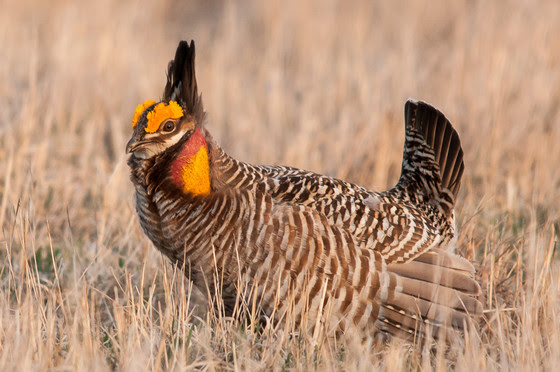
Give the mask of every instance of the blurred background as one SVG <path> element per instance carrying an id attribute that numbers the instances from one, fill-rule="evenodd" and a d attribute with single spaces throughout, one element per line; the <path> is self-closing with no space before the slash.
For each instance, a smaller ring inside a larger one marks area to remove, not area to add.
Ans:
<path id="1" fill-rule="evenodd" d="M 532 278 L 548 253 L 538 247 L 559 239 L 560 204 L 560 2 L 555 0 L 471 1 L 419 0 L 407 1 L 277 0 L 265 1 L 61 1 L 2 0 L 0 4 L 0 220 L 2 231 L 2 288 L 9 293 L 25 275 L 26 262 L 33 260 L 41 279 L 52 284 L 57 274 L 63 291 L 86 285 L 106 294 L 126 272 L 158 272 L 162 259 L 142 234 L 134 213 L 133 196 L 124 149 L 131 133 L 131 117 L 138 103 L 162 97 L 167 65 L 180 39 L 196 40 L 198 83 L 208 115 L 207 128 L 230 155 L 251 163 L 291 165 L 343 178 L 380 191 L 395 184 L 399 176 L 404 137 L 403 106 L 408 97 L 427 101 L 445 113 L 459 133 L 465 154 L 465 169 L 458 208 L 462 252 L 475 261 L 484 277 L 485 258 L 491 249 L 520 249 L 504 268 L 502 280 L 522 261 L 527 268 L 522 278 Z"/>

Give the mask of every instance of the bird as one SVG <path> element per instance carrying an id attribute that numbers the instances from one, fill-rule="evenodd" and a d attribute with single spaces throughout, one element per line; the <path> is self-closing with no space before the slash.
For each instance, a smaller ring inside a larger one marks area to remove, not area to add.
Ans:
<path id="1" fill-rule="evenodd" d="M 234 159 L 223 150 L 207 128 L 206 115 L 195 74 L 195 46 L 193 40 L 180 42 L 168 67 L 162 100 L 148 100 L 136 108 L 132 121 L 133 133 L 126 147 L 131 180 L 135 190 L 135 206 L 141 228 L 156 248 L 181 268 L 188 279 L 211 299 L 220 299 L 225 314 L 232 314 L 239 304 L 256 302 L 263 317 L 277 321 L 291 317 L 295 324 L 322 324 L 335 331 L 345 333 L 355 329 L 367 335 L 394 337 L 412 340 L 429 335 L 443 335 L 452 330 L 464 331 L 482 311 L 473 264 L 456 253 L 457 237 L 454 208 L 464 168 L 463 152 L 457 132 L 442 113 L 427 103 L 410 99 L 405 104 L 405 139 L 401 175 L 396 185 L 387 191 L 377 192 L 349 182 L 293 167 L 254 165 Z"/>

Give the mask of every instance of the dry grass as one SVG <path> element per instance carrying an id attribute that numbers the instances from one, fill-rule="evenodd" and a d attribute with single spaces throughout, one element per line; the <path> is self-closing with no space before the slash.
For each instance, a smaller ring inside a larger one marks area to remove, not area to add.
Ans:
<path id="1" fill-rule="evenodd" d="M 371 370 L 372 365 L 385 370 L 420 369 L 497 370 L 549 370 L 560 364 L 560 263 L 556 253 L 560 232 L 560 3 L 556 1 L 409 1 L 403 2 L 341 1 L 197 2 L 190 3 L 125 1 L 88 2 L 7 0 L 0 3 L 0 213 L 0 370 L 89 370 L 282 369 Z M 166 66 L 179 39 L 195 39 L 198 47 L 198 77 L 209 115 L 208 128 L 232 155 L 251 162 L 290 164 L 355 181 L 377 190 L 393 185 L 399 174 L 403 138 L 402 107 L 407 96 L 431 102 L 446 113 L 460 133 L 466 157 L 466 169 L 458 209 L 461 251 L 476 263 L 484 294 L 485 316 L 480 333 L 444 352 L 395 344 L 379 347 L 355 335 L 337 341 L 311 334 L 289 339 L 286 332 L 271 328 L 259 331 L 213 314 L 194 315 L 188 305 L 188 284 L 151 246 L 136 221 L 124 152 L 134 108 L 146 99 L 160 97 Z"/>

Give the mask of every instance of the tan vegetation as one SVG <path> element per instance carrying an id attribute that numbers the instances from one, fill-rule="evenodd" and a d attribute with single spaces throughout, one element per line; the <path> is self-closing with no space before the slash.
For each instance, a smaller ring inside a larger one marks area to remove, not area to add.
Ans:
<path id="1" fill-rule="evenodd" d="M 496 370 L 551 370 L 560 364 L 560 262 L 557 253 L 560 230 L 560 5 L 559 1 L 330 1 L 178 2 L 103 1 L 92 2 L 10 0 L 1 2 L 0 23 L 0 301 L 0 370 L 182 370 L 195 368 L 244 370 L 279 369 L 371 370 L 372 365 L 385 370 L 420 369 Z M 189 309 L 188 282 L 154 250 L 136 220 L 124 148 L 130 134 L 133 109 L 148 98 L 158 99 L 163 89 L 165 68 L 179 40 L 193 38 L 197 44 L 198 79 L 208 114 L 208 128 L 230 154 L 249 162 L 288 164 L 344 178 L 378 190 L 392 185 L 399 176 L 404 129 L 402 108 L 406 98 L 412 97 L 430 102 L 447 114 L 462 138 L 466 167 L 458 207 L 460 251 L 475 262 L 483 291 L 485 314 L 479 335 L 469 334 L 464 344 L 458 341 L 448 349 L 394 344 L 379 346 L 356 334 L 335 341 L 320 334 L 292 336 L 281 327 L 259 330 L 212 313 L 197 315 Z"/>

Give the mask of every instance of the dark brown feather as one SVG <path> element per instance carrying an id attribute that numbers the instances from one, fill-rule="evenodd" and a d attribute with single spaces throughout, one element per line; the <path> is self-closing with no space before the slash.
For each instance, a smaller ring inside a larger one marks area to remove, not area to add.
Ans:
<path id="1" fill-rule="evenodd" d="M 168 65 L 167 80 L 163 95 L 163 101 L 167 102 L 172 100 L 178 102 L 190 115 L 194 116 L 198 125 L 202 124 L 204 117 L 204 112 L 201 95 L 198 94 L 197 82 L 195 72 L 195 42 L 191 40 L 190 44 L 186 41 L 181 41 L 177 48 L 174 60 L 170 61 Z"/>
<path id="2" fill-rule="evenodd" d="M 452 213 L 452 207 L 457 196 L 464 167 L 463 158 L 463 153 L 458 135 L 444 115 L 439 111 L 430 105 L 420 101 L 408 100 L 405 106 L 405 116 L 406 136 L 403 159 L 403 166 L 399 186 L 405 189 L 410 194 L 418 193 L 423 195 L 427 203 L 439 204 L 447 217 Z M 443 194 L 446 190 L 451 193 L 452 200 L 447 200 L 448 196 Z M 445 199 L 448 203 L 439 203 Z"/>

